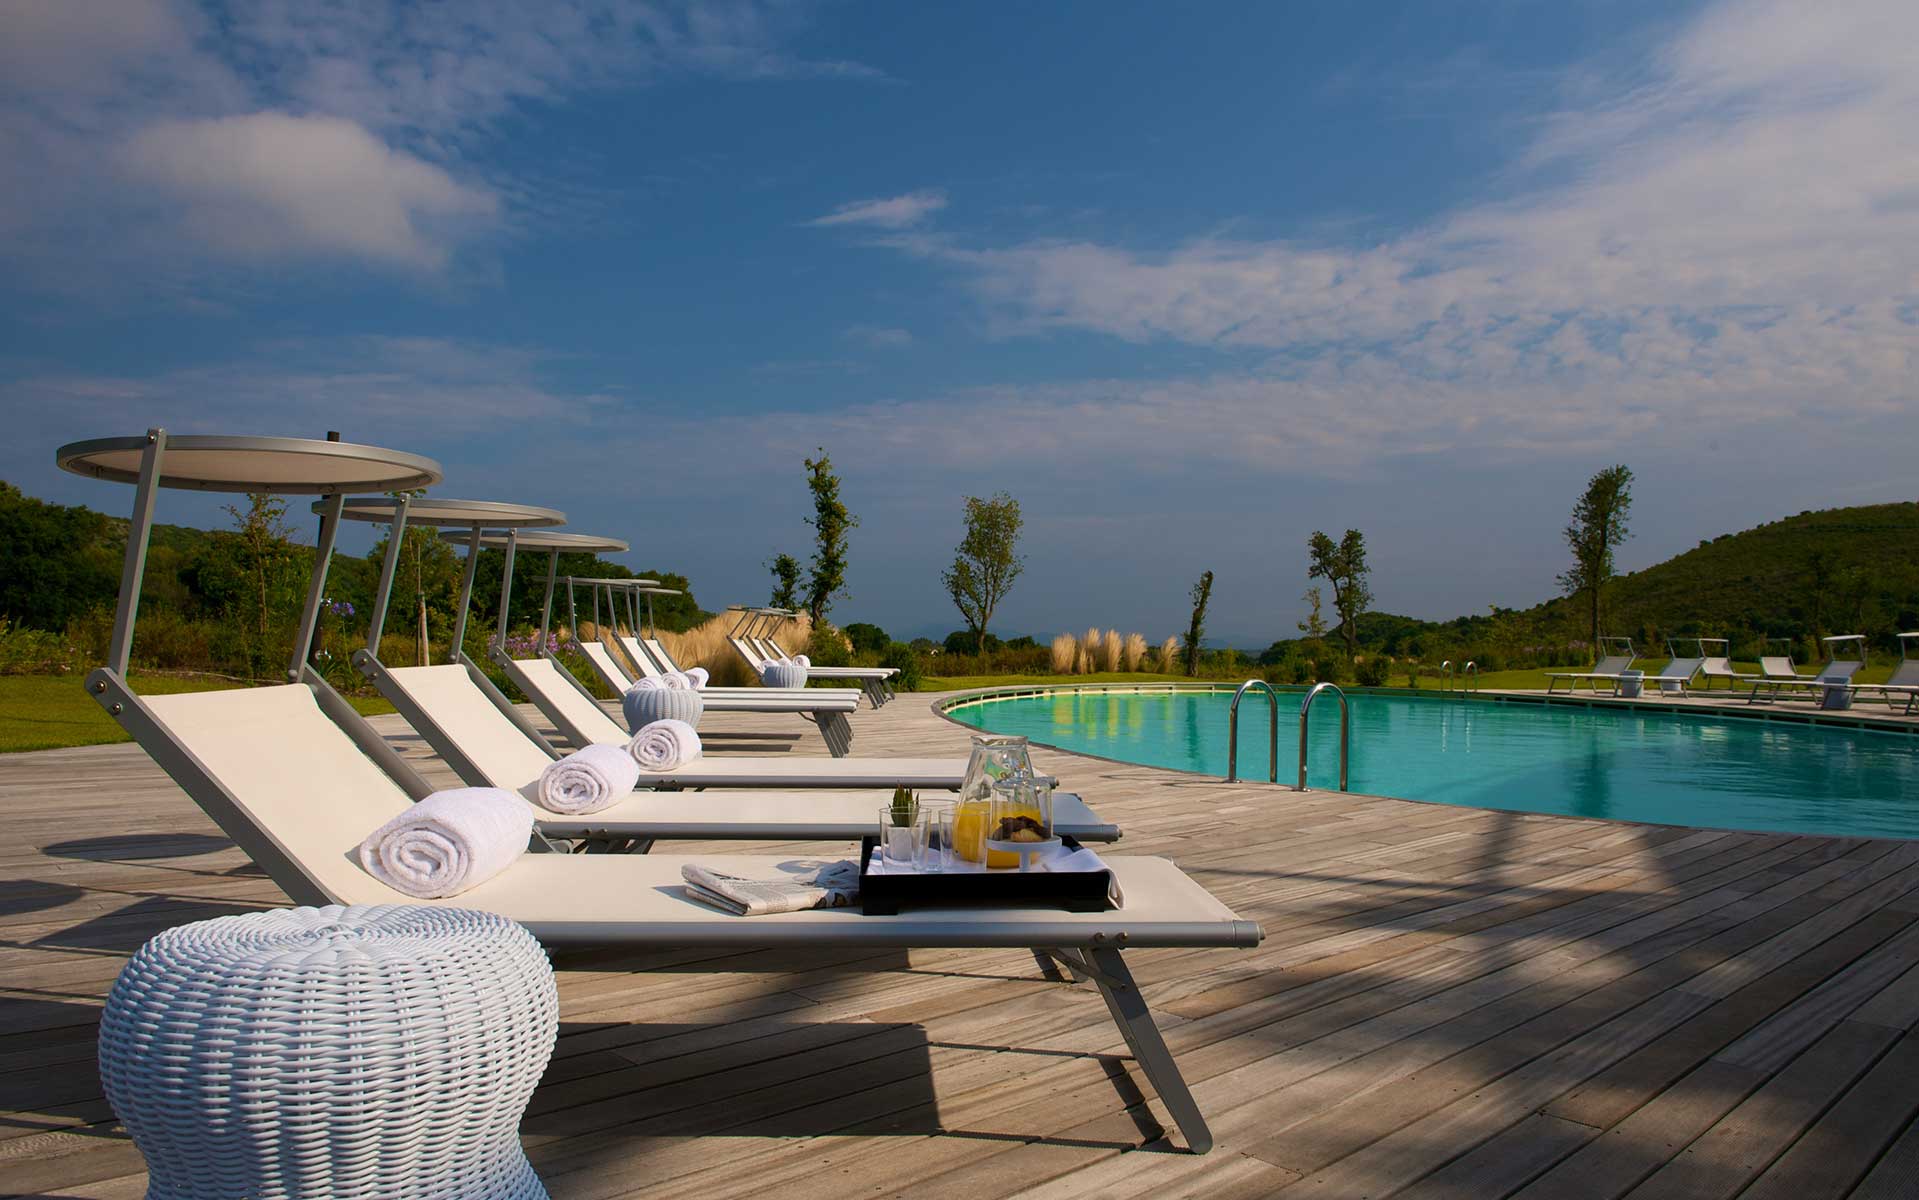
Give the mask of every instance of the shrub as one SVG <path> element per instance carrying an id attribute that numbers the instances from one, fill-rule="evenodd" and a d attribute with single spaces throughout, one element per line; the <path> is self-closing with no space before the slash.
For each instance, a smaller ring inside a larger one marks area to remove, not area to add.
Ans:
<path id="1" fill-rule="evenodd" d="M 892 642 L 884 630 L 873 624 L 862 622 L 853 622 L 844 627 L 843 631 L 850 642 L 855 653 L 880 653 L 886 650 Z"/>
<path id="2" fill-rule="evenodd" d="M 891 686 L 897 691 L 915 691 L 920 688 L 923 676 L 919 654 L 909 645 L 892 641 L 881 652 L 879 665 L 896 669 L 899 673 L 893 678 Z"/>
<path id="3" fill-rule="evenodd" d="M 1319 682 L 1345 683 L 1351 680 L 1352 676 L 1351 664 L 1337 653 L 1328 653 L 1315 659 L 1312 664 L 1314 681 Z"/>
<path id="4" fill-rule="evenodd" d="M 991 654 L 1004 648 L 1005 644 L 995 635 L 988 632 L 977 640 L 971 630 L 963 630 L 950 633 L 943 642 L 944 653 L 959 655 Z"/>
<path id="5" fill-rule="evenodd" d="M 850 664 L 851 653 L 847 641 L 841 632 L 822 622 L 812 630 L 806 644 L 805 652 L 813 665 L 824 667 L 846 666 Z"/>
<path id="6" fill-rule="evenodd" d="M 1074 671 L 1078 655 L 1078 646 L 1077 641 L 1072 634 L 1062 634 L 1055 637 L 1050 644 L 1050 665 L 1054 674 L 1068 674 Z"/>
<path id="7" fill-rule="evenodd" d="M 1107 672 L 1118 672 L 1121 666 L 1123 647 L 1121 637 L 1117 630 L 1110 629 L 1105 632 L 1101 647 L 1101 669 Z"/>
<path id="8" fill-rule="evenodd" d="M 1004 648 L 1010 650 L 1029 650 L 1038 648 L 1039 644 L 1036 639 L 1030 636 L 1019 636 L 1004 642 Z"/>
<path id="9" fill-rule="evenodd" d="M 1315 664 L 1311 661 L 1302 657 L 1296 657 L 1289 660 L 1286 665 L 1290 682 L 1295 685 L 1305 685 L 1314 681 L 1315 673 Z"/>
<path id="10" fill-rule="evenodd" d="M 1179 641 L 1177 637 L 1168 637 L 1160 644 L 1157 654 L 1156 671 L 1162 674 L 1175 674 L 1179 661 Z"/>
<path id="11" fill-rule="evenodd" d="M 66 674 L 75 669 L 77 656 L 73 646 L 62 636 L 46 631 L 21 627 L 0 616 L 0 675 L 45 674 Z"/>
<path id="12" fill-rule="evenodd" d="M 1141 670 L 1147 653 L 1147 644 L 1143 636 L 1137 632 L 1126 635 L 1122 651 L 1122 666 L 1125 671 L 1134 672 Z"/>
<path id="13" fill-rule="evenodd" d="M 1385 655 L 1370 655 L 1356 664 L 1355 675 L 1358 685 L 1366 687 L 1384 687 L 1388 682 L 1391 663 Z"/>

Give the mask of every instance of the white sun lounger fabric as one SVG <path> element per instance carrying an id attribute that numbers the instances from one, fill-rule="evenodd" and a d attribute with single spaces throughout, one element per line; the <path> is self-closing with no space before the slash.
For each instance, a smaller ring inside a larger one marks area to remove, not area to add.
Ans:
<path id="1" fill-rule="evenodd" d="M 582 653 L 603 684 L 617 694 L 622 694 L 635 683 L 618 664 L 605 645 L 596 641 L 581 641 Z"/>
<path id="2" fill-rule="evenodd" d="M 628 797 L 637 785 L 640 767 L 632 754 L 621 746 L 596 744 L 574 752 L 548 766 L 541 775 L 537 790 L 537 803 L 547 811 L 567 815 L 576 815 L 596 812 Z"/>
<path id="3" fill-rule="evenodd" d="M 701 757 L 702 747 L 697 731 L 687 722 L 669 719 L 652 722 L 637 731 L 626 750 L 641 771 L 661 772 L 674 770 Z"/>
<path id="4" fill-rule="evenodd" d="M 537 802 L 537 783 L 554 758 L 502 713 L 497 705 L 474 685 L 464 665 L 444 665 L 384 669 L 388 679 L 426 713 L 458 751 L 493 786 L 515 788 L 528 802 Z M 445 758 L 447 752 L 436 746 Z"/>
<path id="5" fill-rule="evenodd" d="M 436 792 L 406 809 L 369 834 L 355 850 L 360 866 L 384 884 L 414 899 L 453 897 L 499 873 L 526 851 L 533 827 L 532 814 L 524 800 L 513 792 L 492 788 L 465 788 Z"/>

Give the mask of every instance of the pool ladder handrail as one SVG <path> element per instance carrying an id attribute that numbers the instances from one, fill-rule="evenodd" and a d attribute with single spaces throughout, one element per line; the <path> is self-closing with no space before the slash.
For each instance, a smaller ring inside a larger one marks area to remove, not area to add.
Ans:
<path id="1" fill-rule="evenodd" d="M 1452 692 L 1453 674 L 1454 676 L 1453 664 L 1451 660 L 1443 660 L 1439 667 L 1442 674 L 1441 685 L 1441 691 L 1448 693 Z"/>
<path id="2" fill-rule="evenodd" d="M 1235 693 L 1231 706 L 1229 720 L 1229 754 L 1227 783 L 1238 782 L 1236 768 L 1238 737 L 1237 719 L 1241 700 L 1248 691 L 1257 687 L 1267 693 L 1269 701 L 1269 781 L 1277 784 L 1277 729 L 1278 707 L 1276 690 L 1266 680 L 1250 679 L 1240 685 Z"/>
<path id="3" fill-rule="evenodd" d="M 1307 791 L 1308 744 L 1308 719 L 1314 701 L 1321 692 L 1329 690 L 1338 698 L 1341 710 L 1340 729 L 1339 791 L 1348 791 L 1349 729 L 1349 709 L 1346 695 L 1337 685 L 1329 682 L 1321 682 L 1314 685 L 1306 694 L 1300 708 L 1299 725 L 1299 752 L 1296 791 Z"/>
<path id="4" fill-rule="evenodd" d="M 1479 671 L 1476 661 L 1468 660 L 1462 670 L 1460 676 L 1460 694 L 1479 691 L 1478 675 Z"/>

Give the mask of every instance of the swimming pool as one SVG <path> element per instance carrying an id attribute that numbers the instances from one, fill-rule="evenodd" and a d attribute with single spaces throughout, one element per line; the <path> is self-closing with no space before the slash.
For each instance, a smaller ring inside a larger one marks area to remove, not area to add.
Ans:
<path id="1" fill-rule="evenodd" d="M 1919 737 L 1906 733 L 1701 714 L 1391 693 L 1351 694 L 1350 788 L 1356 792 L 1467 806 L 1704 827 L 1776 832 L 1919 838 Z M 1231 691 L 1107 692 L 1063 690 L 1049 694 L 958 700 L 944 710 L 952 719 L 990 732 L 1025 735 L 1035 742 L 1118 760 L 1219 776 L 1225 776 Z M 1311 718 L 1309 783 L 1316 788 L 1337 787 L 1338 705 L 1323 696 Z M 1254 692 L 1241 703 L 1239 777 L 1264 781 L 1267 773 L 1267 704 Z M 1298 692 L 1280 692 L 1280 780 L 1290 784 L 1296 776 Z"/>

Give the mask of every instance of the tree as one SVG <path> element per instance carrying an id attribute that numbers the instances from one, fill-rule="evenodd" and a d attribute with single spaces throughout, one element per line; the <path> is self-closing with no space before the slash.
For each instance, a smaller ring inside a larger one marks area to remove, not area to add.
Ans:
<path id="1" fill-rule="evenodd" d="M 1374 599 L 1367 582 L 1371 570 L 1367 563 L 1363 534 L 1350 528 L 1336 545 L 1324 532 L 1315 531 L 1309 539 L 1309 578 L 1325 578 L 1333 588 L 1333 605 L 1340 618 L 1339 628 L 1349 660 L 1357 656 L 1357 620 Z"/>
<path id="2" fill-rule="evenodd" d="M 781 553 L 775 557 L 769 565 L 774 579 L 774 586 L 769 603 L 771 607 L 792 610 L 799 606 L 798 595 L 802 568 L 799 562 L 789 554 Z"/>
<path id="3" fill-rule="evenodd" d="M 852 644 L 853 650 L 857 653 L 878 653 L 884 650 L 891 640 L 884 630 L 876 625 L 864 622 L 855 622 L 846 625 L 842 631 Z"/>
<path id="4" fill-rule="evenodd" d="M 953 564 L 942 573 L 941 580 L 972 632 L 977 654 L 981 652 L 988 627 L 995 612 L 1023 570 L 1024 559 L 1015 552 L 1024 525 L 1019 503 L 1003 490 L 990 498 L 967 497 L 964 502 L 965 534 L 957 549 Z"/>
<path id="5" fill-rule="evenodd" d="M 815 628 L 822 624 L 835 596 L 844 591 L 849 530 L 858 527 L 858 518 L 851 516 L 840 498 L 841 480 L 833 471 L 829 456 L 819 447 L 819 458 L 805 460 L 815 513 L 807 522 L 815 529 L 816 549 L 811 561 L 811 572 L 807 584 L 806 604 Z"/>
<path id="6" fill-rule="evenodd" d="M 1822 548 L 1812 550 L 1807 556 L 1808 585 L 1806 593 L 1811 609 L 1812 648 L 1815 653 L 1819 648 L 1819 642 L 1826 632 L 1824 625 L 1826 605 L 1835 581 L 1836 571 L 1832 556 Z"/>
<path id="7" fill-rule="evenodd" d="M 1323 641 L 1326 631 L 1322 614 L 1323 605 L 1321 588 L 1310 586 L 1301 598 L 1309 604 L 1309 612 L 1307 618 L 1297 623 L 1297 628 L 1308 639 L 1315 642 Z"/>
<path id="8" fill-rule="evenodd" d="M 1563 534 L 1573 555 L 1573 566 L 1557 580 L 1568 597 L 1584 596 L 1588 606 L 1591 644 L 1596 655 L 1600 643 L 1602 590 L 1614 573 L 1614 551 L 1629 535 L 1627 520 L 1631 503 L 1632 472 L 1625 465 L 1616 465 L 1595 473 L 1578 502 Z"/>
<path id="9" fill-rule="evenodd" d="M 1204 624 L 1215 574 L 1210 570 L 1206 570 L 1189 593 L 1193 608 L 1184 646 L 1186 673 L 1190 676 L 1197 676 L 1204 633 Z"/>

